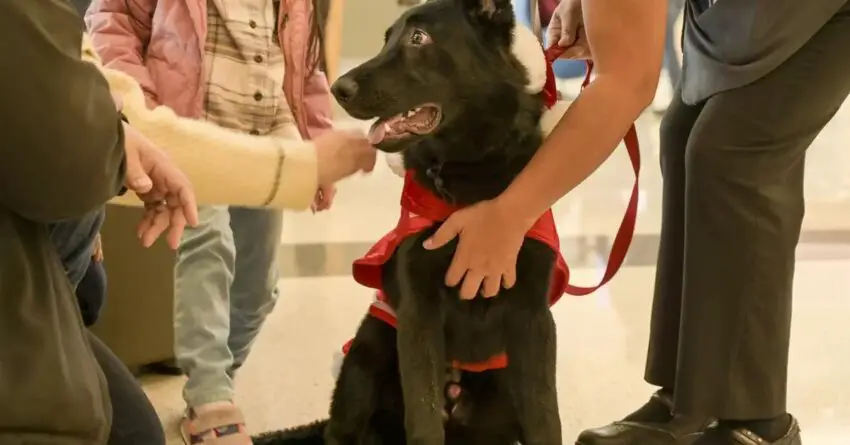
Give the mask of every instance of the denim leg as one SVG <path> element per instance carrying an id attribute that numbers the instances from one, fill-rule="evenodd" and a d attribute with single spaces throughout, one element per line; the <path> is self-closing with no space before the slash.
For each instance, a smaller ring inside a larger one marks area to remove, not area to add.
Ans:
<path id="1" fill-rule="evenodd" d="M 175 310 L 174 314 L 175 344 L 175 354 L 178 364 L 188 376 L 183 395 L 188 406 L 193 407 L 207 403 L 233 400 L 233 384 L 228 372 L 234 360 L 227 343 L 230 332 L 230 289 L 233 282 L 235 262 L 235 251 L 228 208 L 220 206 L 209 206 L 199 208 L 199 225 L 194 228 L 187 228 L 179 248 L 175 270 Z"/>
<path id="2" fill-rule="evenodd" d="M 251 347 L 265 320 L 274 308 L 278 295 L 277 283 L 278 273 L 276 262 L 277 253 L 280 245 L 282 228 L 282 212 L 264 209 L 249 209 L 231 207 L 230 212 L 231 222 L 236 250 L 235 276 L 231 290 L 230 335 L 228 340 L 229 348 L 233 356 L 233 369 L 240 367 L 247 357 Z"/>
<path id="3" fill-rule="evenodd" d="M 105 215 L 105 208 L 101 208 L 82 217 L 70 220 L 54 223 L 49 225 L 50 238 L 56 248 L 60 258 L 71 282 L 73 287 L 76 287 L 85 275 L 91 261 L 93 244 L 96 237 L 101 228 Z"/>
<path id="4" fill-rule="evenodd" d="M 103 264 L 95 261 L 91 259 L 84 276 L 79 283 L 76 289 L 76 296 L 79 304 L 82 317 L 85 326 L 90 327 L 96 323 L 105 304 L 106 296 L 107 276 Z"/>

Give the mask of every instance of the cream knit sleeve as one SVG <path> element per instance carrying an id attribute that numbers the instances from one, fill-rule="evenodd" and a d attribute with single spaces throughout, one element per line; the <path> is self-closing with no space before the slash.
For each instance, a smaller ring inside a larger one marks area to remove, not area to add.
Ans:
<path id="1" fill-rule="evenodd" d="M 230 205 L 252 207 L 268 207 L 299 210 L 307 208 L 313 200 L 318 187 L 315 151 L 312 142 L 268 136 L 252 136 L 232 131 L 201 121 L 179 117 L 168 107 L 147 108 L 141 87 L 132 77 L 119 71 L 102 67 L 86 34 L 83 41 L 83 59 L 96 64 L 108 81 L 113 93 L 124 101 L 122 110 L 132 126 L 169 154 L 177 166 L 186 174 L 193 185 L 199 205 Z M 126 205 L 140 205 L 140 201 L 130 193 L 111 202 Z"/>

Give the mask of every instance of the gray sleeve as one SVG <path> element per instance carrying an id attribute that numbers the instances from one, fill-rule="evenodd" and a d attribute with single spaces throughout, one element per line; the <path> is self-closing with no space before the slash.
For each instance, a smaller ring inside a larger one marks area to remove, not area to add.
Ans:
<path id="1" fill-rule="evenodd" d="M 94 66 L 80 60 L 83 22 L 68 0 L 0 0 L 0 14 L 3 24 L 0 28 L 0 56 L 3 60 L 0 72 L 0 201 L 1 205 L 26 218 L 40 222 L 50 222 L 82 215 L 106 202 L 120 190 L 124 174 L 124 140 L 123 129 L 106 81 Z"/>

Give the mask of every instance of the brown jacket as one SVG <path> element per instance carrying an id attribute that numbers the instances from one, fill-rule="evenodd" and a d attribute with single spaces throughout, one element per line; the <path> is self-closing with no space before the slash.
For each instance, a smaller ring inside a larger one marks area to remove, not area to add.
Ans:
<path id="1" fill-rule="evenodd" d="M 115 195 L 123 180 L 123 132 L 106 82 L 93 65 L 80 60 L 83 21 L 67 0 L 0 0 L 0 53 L 5 58 L 0 74 L 0 186 L 0 402 L 0 445 L 105 444 L 110 425 L 111 409 L 103 376 L 87 343 L 74 294 L 47 233 L 45 224 L 86 214 Z"/>

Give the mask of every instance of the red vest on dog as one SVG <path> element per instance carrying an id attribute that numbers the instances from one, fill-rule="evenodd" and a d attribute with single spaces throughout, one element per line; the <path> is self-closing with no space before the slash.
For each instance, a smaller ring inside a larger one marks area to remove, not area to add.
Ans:
<path id="1" fill-rule="evenodd" d="M 395 229 L 386 235 L 368 251 L 365 256 L 355 261 L 353 265 L 353 277 L 359 284 L 376 290 L 376 301 L 370 308 L 371 315 L 395 327 L 396 321 L 394 312 L 387 303 L 382 287 L 381 268 L 391 257 L 400 243 L 406 238 L 414 235 L 446 219 L 458 208 L 449 205 L 416 182 L 411 171 L 406 174 L 401 203 L 402 211 Z M 566 263 L 560 253 L 560 244 L 552 212 L 549 210 L 541 216 L 525 236 L 543 242 L 558 254 L 549 292 L 550 304 L 554 304 L 566 290 L 569 274 Z M 483 363 L 453 363 L 456 368 L 472 371 L 478 371 L 506 367 L 508 357 L 503 353 L 495 356 Z M 345 345 L 345 353 L 350 345 Z"/>
<path id="2" fill-rule="evenodd" d="M 353 263 L 353 278 L 360 284 L 376 290 L 376 301 L 368 308 L 371 315 L 395 327 L 397 322 L 394 311 L 389 305 L 382 287 L 382 267 L 391 258 L 399 244 L 406 238 L 414 235 L 446 219 L 458 208 L 450 205 L 417 183 L 411 170 L 405 176 L 401 202 L 401 214 L 396 227 L 373 246 L 364 256 Z M 638 143 L 635 129 L 632 125 L 624 139 L 635 174 L 635 182 L 625 215 L 614 241 L 608 266 L 600 284 L 589 288 L 569 285 L 569 269 L 560 251 L 559 238 L 551 209 L 546 211 L 536 222 L 525 236 L 528 238 L 538 240 L 552 249 L 557 255 L 549 293 L 550 304 L 556 303 L 564 293 L 578 296 L 589 294 L 605 284 L 614 276 L 624 260 L 633 236 L 637 213 L 638 179 L 640 160 Z M 542 94 L 547 108 L 551 108 L 558 98 L 554 75 L 551 69 L 551 64 L 563 50 L 551 49 L 546 51 L 548 67 L 545 85 Z M 481 363 L 461 363 L 453 361 L 454 368 L 475 372 L 504 368 L 509 363 L 506 353 L 500 353 Z M 589 63 L 583 87 L 589 82 L 593 64 Z M 350 340 L 342 349 L 346 354 L 354 340 Z"/>

